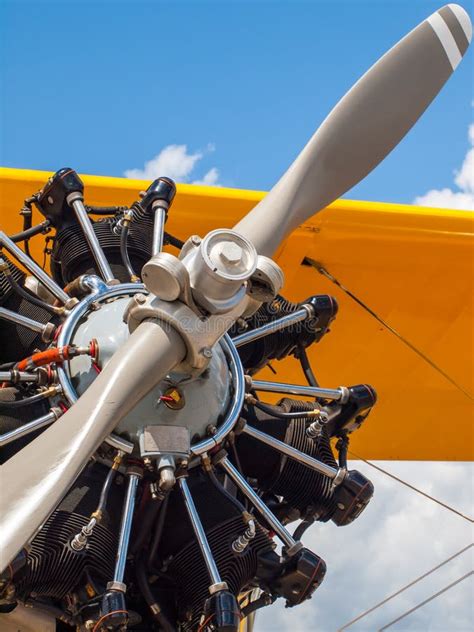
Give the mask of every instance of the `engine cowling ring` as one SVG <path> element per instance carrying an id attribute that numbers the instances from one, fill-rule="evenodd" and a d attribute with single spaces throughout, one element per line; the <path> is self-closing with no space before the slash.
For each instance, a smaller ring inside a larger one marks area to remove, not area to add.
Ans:
<path id="1" fill-rule="evenodd" d="M 191 454 L 197 456 L 205 453 L 219 445 L 234 427 L 238 420 L 244 402 L 245 388 L 244 370 L 236 348 L 229 335 L 225 334 L 218 343 L 220 352 L 225 358 L 229 372 L 229 384 L 231 388 L 231 394 L 225 411 L 220 422 L 216 419 L 214 423 L 216 430 L 213 435 L 191 443 Z M 76 305 L 63 323 L 56 342 L 58 346 L 65 346 L 73 343 L 75 334 L 82 320 L 100 304 L 110 300 L 125 297 L 129 298 L 138 293 L 148 293 L 143 285 L 130 283 L 108 286 L 96 277 L 88 277 L 87 281 L 92 291 Z M 61 385 L 64 397 L 70 405 L 74 404 L 79 396 L 73 382 L 68 363 L 58 367 L 58 379 Z"/>

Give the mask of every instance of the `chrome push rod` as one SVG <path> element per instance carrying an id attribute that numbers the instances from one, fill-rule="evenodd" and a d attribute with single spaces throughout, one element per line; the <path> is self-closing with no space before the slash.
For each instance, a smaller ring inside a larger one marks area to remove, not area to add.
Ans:
<path id="1" fill-rule="evenodd" d="M 67 197 L 67 202 L 73 209 L 77 218 L 101 275 L 105 282 L 109 283 L 114 280 L 114 276 L 101 246 L 95 233 L 91 222 L 84 205 L 81 192 L 72 192 Z"/>
<path id="2" fill-rule="evenodd" d="M 110 589 L 125 592 L 126 587 L 123 581 L 124 577 L 131 531 L 137 491 L 139 482 L 142 477 L 142 470 L 137 467 L 131 467 L 127 469 L 128 485 L 122 513 L 122 518 L 120 528 L 113 581 L 108 584 L 107 588 Z"/>
<path id="3" fill-rule="evenodd" d="M 51 323 L 44 324 L 22 315 L 2 307 L 0 307 L 0 318 L 19 325 L 41 334 L 43 340 L 47 342 L 51 339 L 55 329 L 54 325 Z"/>
<path id="4" fill-rule="evenodd" d="M 276 393 L 298 395 L 312 397 L 316 397 L 338 401 L 345 401 L 348 395 L 347 389 L 344 387 L 340 387 L 336 389 L 328 389 L 316 387 L 297 385 L 275 382 L 252 380 L 250 387 L 258 391 Z"/>
<path id="5" fill-rule="evenodd" d="M 235 484 L 250 501 L 254 506 L 261 513 L 265 520 L 271 527 L 287 547 L 287 555 L 292 556 L 302 548 L 301 542 L 295 540 L 283 525 L 271 511 L 228 459 L 226 455 L 216 462 L 221 466 Z"/>
<path id="6" fill-rule="evenodd" d="M 124 439 L 120 436 L 112 433 L 103 441 L 115 449 L 123 452 L 126 454 L 131 454 L 134 448 L 134 444 Z"/>
<path id="7" fill-rule="evenodd" d="M 154 209 L 154 223 L 153 227 L 152 250 L 152 256 L 157 254 L 161 252 L 163 248 L 164 232 L 165 224 L 167 215 L 166 214 L 166 210 L 162 205 L 157 205 Z"/>
<path id="8" fill-rule="evenodd" d="M 200 549 L 202 554 L 212 583 L 208 590 L 213 593 L 218 590 L 227 589 L 227 584 L 222 580 L 211 550 L 201 521 L 195 505 L 185 477 L 179 477 L 178 483 L 182 492 L 185 505 Z"/>
<path id="9" fill-rule="evenodd" d="M 13 370 L 0 371 L 0 383 L 3 382 L 21 383 L 26 382 L 38 382 L 40 379 L 40 375 L 37 373 L 30 373 L 16 370 L 12 369 Z"/>
<path id="10" fill-rule="evenodd" d="M 20 427 L 0 435 L 0 447 L 1 447 L 44 427 L 49 425 L 58 419 L 63 413 L 61 409 L 54 406 L 49 412 L 43 416 L 29 422 Z"/>
<path id="11" fill-rule="evenodd" d="M 312 306 L 308 304 L 303 306 L 300 309 L 277 320 L 269 322 L 262 326 L 234 337 L 232 340 L 235 346 L 239 347 L 259 339 L 269 334 L 273 333 L 291 325 L 296 324 L 314 316 L 314 312 Z"/>
<path id="12" fill-rule="evenodd" d="M 332 479 L 336 479 L 341 470 L 328 465 L 314 458 L 271 436 L 264 433 L 249 425 L 245 425 L 243 432 L 248 435 L 275 449 L 289 457 L 318 472 Z"/>
<path id="13" fill-rule="evenodd" d="M 43 271 L 41 267 L 37 264 L 3 232 L 0 231 L 0 247 L 4 247 L 34 276 L 62 303 L 67 307 L 76 302 L 76 300 L 71 298 L 47 273 Z"/>

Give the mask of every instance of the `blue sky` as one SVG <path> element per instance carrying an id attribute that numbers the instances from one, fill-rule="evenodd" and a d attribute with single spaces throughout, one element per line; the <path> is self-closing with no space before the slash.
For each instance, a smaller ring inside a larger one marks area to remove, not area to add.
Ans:
<path id="1" fill-rule="evenodd" d="M 203 180 L 242 188 L 269 189 L 283 172 L 333 106 L 367 68 L 413 27 L 443 4 L 441 0 L 325 0 L 301 2 L 219 2 L 45 1 L 0 0 L 0 163 L 5 166 L 52 170 L 68 165 L 81 172 L 120 176 L 154 159 L 152 168 L 171 169 L 178 180 Z M 331 631 L 467 544 L 472 537 L 471 525 L 359 464 L 355 465 L 375 482 L 377 493 L 367 512 L 353 525 L 342 530 L 319 524 L 308 535 L 307 544 L 327 560 L 329 571 L 326 581 L 312 600 L 289 612 L 280 604 L 257 617 L 257 632 L 289 630 Z M 473 108 L 473 54 L 471 50 L 432 106 L 404 141 L 378 169 L 347 195 L 352 198 L 410 203 L 433 189 L 442 190 L 437 201 L 460 201 L 454 171 L 460 171 L 464 208 L 474 208 L 474 149 L 470 149 L 468 129 L 474 146 Z M 383 466 L 468 514 L 473 509 L 472 464 L 387 463 Z M 472 582 L 466 582 L 411 616 L 393 630 L 455 632 L 472 629 Z M 465 572 L 473 557 L 467 554 L 445 572 L 436 575 L 352 628 L 360 632 L 375 630 Z M 463 4 L 473 16 L 474 4 L 464 0 Z"/>
<path id="2" fill-rule="evenodd" d="M 220 184 L 244 188 L 269 189 L 340 97 L 378 57 L 442 3 L 425 0 L 258 2 L 62 1 L 0 0 L 1 46 L 2 134 L 0 144 L 0 162 L 6 166 L 54 170 L 66 164 L 86 173 L 121 175 L 128 169 L 140 168 L 169 144 L 186 144 L 188 154 L 204 153 L 193 169 L 193 178 L 199 180 L 213 167 L 218 168 Z M 432 188 L 453 187 L 453 171 L 460 166 L 469 146 L 467 132 L 471 117 L 473 56 L 471 51 L 415 129 L 374 173 L 349 193 L 350 198 L 410 202 Z M 472 2 L 463 4 L 472 14 Z"/>

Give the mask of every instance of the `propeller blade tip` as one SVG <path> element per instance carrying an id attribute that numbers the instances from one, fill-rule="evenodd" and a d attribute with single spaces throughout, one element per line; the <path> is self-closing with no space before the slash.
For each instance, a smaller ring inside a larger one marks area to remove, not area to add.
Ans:
<path id="1" fill-rule="evenodd" d="M 469 15 L 465 9 L 461 5 L 453 3 L 451 3 L 445 6 L 449 7 L 454 14 L 458 21 L 470 45 L 472 38 L 472 23 Z"/>
<path id="2" fill-rule="evenodd" d="M 427 23 L 431 26 L 444 50 L 454 72 L 468 48 L 472 38 L 472 24 L 469 15 L 463 7 L 457 4 L 452 3 L 444 6 L 427 18 Z"/>

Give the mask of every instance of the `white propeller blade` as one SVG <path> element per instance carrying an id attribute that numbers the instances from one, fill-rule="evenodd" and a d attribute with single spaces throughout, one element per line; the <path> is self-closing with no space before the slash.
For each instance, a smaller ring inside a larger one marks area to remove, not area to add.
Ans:
<path id="1" fill-rule="evenodd" d="M 449 4 L 438 10 L 412 31 L 382 57 L 354 86 L 335 107 L 288 170 L 262 201 L 235 226 L 235 230 L 253 242 L 259 254 L 271 256 L 286 236 L 303 222 L 353 187 L 381 162 L 400 141 L 415 123 L 438 93 L 457 66 L 468 48 L 472 35 L 471 21 L 463 8 L 455 4 Z"/>

